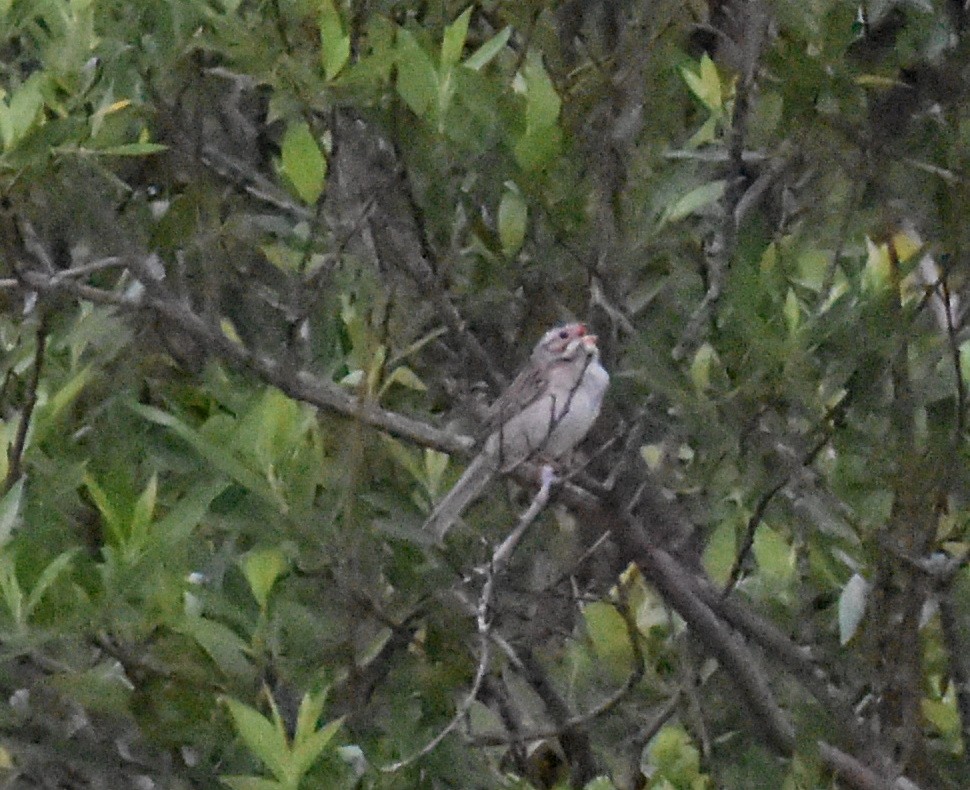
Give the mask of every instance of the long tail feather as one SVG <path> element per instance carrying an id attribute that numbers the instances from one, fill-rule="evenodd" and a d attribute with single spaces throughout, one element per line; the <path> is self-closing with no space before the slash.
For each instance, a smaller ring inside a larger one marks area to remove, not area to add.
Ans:
<path id="1" fill-rule="evenodd" d="M 485 453 L 481 453 L 471 463 L 458 481 L 449 492 L 437 505 L 425 523 L 423 528 L 434 533 L 436 540 L 440 542 L 469 505 L 481 494 L 495 473 L 494 461 Z"/>

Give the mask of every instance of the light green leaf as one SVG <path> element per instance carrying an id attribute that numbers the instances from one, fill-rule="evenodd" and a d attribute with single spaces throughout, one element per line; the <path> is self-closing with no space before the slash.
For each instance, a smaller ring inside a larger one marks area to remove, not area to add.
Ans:
<path id="1" fill-rule="evenodd" d="M 511 34 L 511 27 L 506 27 L 486 42 L 467 59 L 463 65 L 475 71 L 479 71 L 490 62 L 506 46 Z"/>
<path id="2" fill-rule="evenodd" d="M 441 50 L 441 66 L 446 67 L 456 65 L 459 60 L 465 44 L 470 19 L 473 7 L 469 6 L 454 22 L 446 27 L 444 32 Z"/>
<path id="3" fill-rule="evenodd" d="M 165 516 L 156 523 L 154 532 L 162 542 L 163 546 L 173 546 L 188 537 L 207 512 L 212 502 L 227 489 L 229 483 L 224 479 L 220 478 L 216 480 L 201 482 L 192 487 Z"/>
<path id="4" fill-rule="evenodd" d="M 298 196 L 307 204 L 315 204 L 323 191 L 327 169 L 326 160 L 307 123 L 299 122 L 289 126 L 284 135 L 281 146 L 281 171 L 293 186 Z"/>
<path id="5" fill-rule="evenodd" d="M 776 585 L 784 584 L 790 580 L 795 572 L 794 558 L 794 550 L 782 534 L 762 524 L 755 535 L 752 550 L 758 564 L 760 574 L 770 583 Z"/>
<path id="6" fill-rule="evenodd" d="M 229 710 L 236 730 L 244 741 L 248 749 L 267 766 L 279 781 L 284 782 L 289 778 L 290 772 L 289 758 L 290 752 L 285 733 L 255 709 L 237 700 L 224 696 L 221 700 Z"/>
<path id="7" fill-rule="evenodd" d="M 665 211 L 660 221 L 662 226 L 685 218 L 718 201 L 723 197 L 726 186 L 726 181 L 722 180 L 709 182 L 695 188 L 680 198 Z"/>
<path id="8" fill-rule="evenodd" d="M 397 35 L 396 51 L 397 55 L 398 75 L 396 86 L 401 97 L 413 112 L 419 116 L 424 116 L 438 97 L 438 76 L 430 58 L 420 46 L 409 30 L 399 29 Z"/>
<path id="9" fill-rule="evenodd" d="M 831 252 L 815 249 L 808 249 L 799 254 L 796 262 L 798 274 L 796 282 L 805 287 L 809 288 L 815 292 L 820 292 L 831 266 Z"/>
<path id="10" fill-rule="evenodd" d="M 223 472 L 245 488 L 273 506 L 285 511 L 286 505 L 275 494 L 265 479 L 234 457 L 227 448 L 212 441 L 175 416 L 154 407 L 132 403 L 128 408 L 148 420 L 171 430 L 190 445 L 199 455 L 217 469 Z"/>
<path id="11" fill-rule="evenodd" d="M 91 475 L 87 474 L 84 479 L 85 485 L 101 516 L 104 521 L 110 535 L 118 545 L 122 545 L 127 537 L 126 525 L 121 515 L 110 500 L 105 492 Z"/>
<path id="12" fill-rule="evenodd" d="M 48 589 L 68 567 L 78 549 L 70 549 L 60 554 L 46 566 L 38 578 L 25 603 L 23 613 L 24 619 L 28 618 L 39 603 Z"/>
<path id="13" fill-rule="evenodd" d="M 557 126 L 528 131 L 517 141 L 514 147 L 514 154 L 518 165 L 527 172 L 536 172 L 557 158 L 561 150 L 562 144 L 562 130 Z"/>
<path id="14" fill-rule="evenodd" d="M 295 743 L 292 756 L 294 770 L 301 776 L 307 772 L 320 757 L 327 746 L 339 730 L 343 723 L 345 717 L 340 717 Z"/>
<path id="15" fill-rule="evenodd" d="M 707 119 L 689 139 L 685 146 L 689 150 L 696 149 L 713 142 L 717 139 L 718 125 L 718 119 L 712 116 Z"/>
<path id="16" fill-rule="evenodd" d="M 723 98 L 720 80 L 716 66 L 706 52 L 701 59 L 699 71 L 695 72 L 687 67 L 681 67 L 681 75 L 691 91 L 710 112 L 719 115 L 723 112 Z"/>
<path id="17" fill-rule="evenodd" d="M 94 369 L 92 365 L 88 365 L 73 376 L 50 398 L 36 412 L 34 425 L 32 431 L 32 443 L 39 444 L 44 440 L 49 432 L 55 427 L 59 418 L 64 412 L 76 399 L 93 375 Z"/>
<path id="18" fill-rule="evenodd" d="M 20 478 L 6 493 L 0 501 L 0 548 L 7 543 L 19 517 L 24 487 L 24 478 Z"/>
<path id="19" fill-rule="evenodd" d="M 631 665 L 632 651 L 628 630 L 623 618 L 613 605 L 605 601 L 596 601 L 584 607 L 583 614 L 586 630 L 595 651 L 600 658 L 602 667 L 618 676 L 628 672 Z"/>
<path id="20" fill-rule="evenodd" d="M 43 91 L 49 78 L 43 71 L 36 71 L 11 94 L 9 102 L 0 97 L 0 139 L 5 150 L 9 150 L 39 122 L 44 104 Z"/>
<path id="21" fill-rule="evenodd" d="M 924 697 L 921 702 L 923 715 L 933 726 L 937 731 L 946 736 L 957 736 L 960 729 L 960 719 L 956 704 L 956 696 L 949 693 L 946 698 L 939 700 L 928 699 Z"/>
<path id="22" fill-rule="evenodd" d="M 319 23 L 321 39 L 322 57 L 326 78 L 331 81 L 339 74 L 349 60 L 351 48 L 350 36 L 345 34 L 339 12 L 334 4 L 333 0 L 322 0 L 321 10 Z"/>
<path id="23" fill-rule="evenodd" d="M 869 592 L 869 585 L 860 574 L 856 573 L 852 576 L 843 589 L 839 597 L 838 606 L 838 615 L 840 638 L 840 644 L 844 646 L 849 642 L 856 632 L 864 616 Z"/>
<path id="24" fill-rule="evenodd" d="M 99 155 L 116 156 L 144 156 L 153 154 L 168 150 L 168 146 L 163 144 L 147 142 L 137 142 L 95 149 L 95 153 Z"/>
<path id="25" fill-rule="evenodd" d="M 518 252 L 521 247 L 525 237 L 528 217 L 528 205 L 518 190 L 513 184 L 507 184 L 501 200 L 498 212 L 498 231 L 503 250 L 507 256 L 511 256 Z"/>
<path id="26" fill-rule="evenodd" d="M 526 116 L 527 130 L 534 132 L 556 126 L 561 108 L 561 100 L 548 74 L 543 65 L 541 55 L 535 50 L 529 50 L 523 70 L 523 76 L 526 88 Z"/>
<path id="27" fill-rule="evenodd" d="M 790 334 L 794 334 L 797 330 L 801 322 L 801 309 L 799 301 L 793 289 L 789 288 L 787 293 L 783 311 L 786 325 Z"/>
<path id="28" fill-rule="evenodd" d="M 325 687 L 315 692 L 311 691 L 306 692 L 301 700 L 298 712 L 294 736 L 294 743 L 298 744 L 313 734 L 324 708 L 328 696 L 329 688 Z"/>
<path id="29" fill-rule="evenodd" d="M 892 265 L 887 244 L 877 244 L 867 237 L 866 239 L 867 259 L 862 276 L 862 286 L 864 291 L 881 292 L 889 286 L 892 280 Z"/>
<path id="30" fill-rule="evenodd" d="M 220 670 L 227 675 L 244 682 L 250 682 L 253 677 L 253 669 L 247 657 L 248 645 L 233 631 L 221 623 L 196 615 L 186 615 L 175 629 L 193 638 L 209 656 Z"/>
<path id="31" fill-rule="evenodd" d="M 7 608 L 16 624 L 21 627 L 24 623 L 23 605 L 24 599 L 23 592 L 16 574 L 16 568 L 13 557 L 9 552 L 0 552 L 0 586 Z"/>
<path id="32" fill-rule="evenodd" d="M 705 391 L 711 386 L 711 374 L 712 366 L 718 359 L 715 349 L 708 343 L 704 343 L 697 349 L 690 367 L 690 374 L 691 380 L 695 387 L 699 391 Z"/>
<path id="33" fill-rule="evenodd" d="M 426 485 L 429 493 L 433 498 L 438 495 L 442 478 L 445 471 L 451 458 L 446 454 L 429 448 L 424 451 L 424 461 L 426 481 Z"/>
<path id="34" fill-rule="evenodd" d="M 394 369 L 386 379 L 381 388 L 378 398 L 379 400 L 391 386 L 396 383 L 401 385 L 409 389 L 422 392 L 426 391 L 427 387 L 424 383 L 411 368 L 405 365 L 400 365 Z"/>
<path id="35" fill-rule="evenodd" d="M 424 472 L 419 461 L 416 456 L 416 452 L 395 439 L 385 434 L 381 434 L 382 442 L 394 460 L 413 477 L 417 482 L 424 482 Z"/>
<path id="36" fill-rule="evenodd" d="M 244 575 L 254 596 L 261 608 L 265 608 L 269 593 L 278 578 L 287 568 L 287 562 L 283 552 L 276 548 L 265 548 L 251 551 L 242 558 L 241 564 Z"/>
<path id="37" fill-rule="evenodd" d="M 132 512 L 131 524 L 128 532 L 132 541 L 138 549 L 142 547 L 155 509 L 158 485 L 157 474 L 153 474 L 148 484 L 136 502 Z"/>

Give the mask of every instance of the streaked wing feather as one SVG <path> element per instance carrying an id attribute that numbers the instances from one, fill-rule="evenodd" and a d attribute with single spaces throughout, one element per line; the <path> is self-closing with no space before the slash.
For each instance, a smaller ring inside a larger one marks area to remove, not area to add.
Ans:
<path id="1" fill-rule="evenodd" d="M 519 374 L 507 388 L 488 409 L 483 426 L 483 434 L 488 435 L 497 430 L 501 425 L 536 401 L 546 389 L 548 381 L 548 370 L 529 363 Z"/>

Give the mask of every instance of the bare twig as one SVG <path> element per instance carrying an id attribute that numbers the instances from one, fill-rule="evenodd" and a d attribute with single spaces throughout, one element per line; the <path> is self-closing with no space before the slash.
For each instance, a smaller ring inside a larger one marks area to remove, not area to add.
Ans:
<path id="1" fill-rule="evenodd" d="M 114 293 L 73 281 L 53 282 L 51 277 L 35 271 L 21 272 L 22 281 L 41 292 L 65 291 L 79 298 L 99 304 L 111 305 L 130 312 L 152 311 L 177 324 L 181 329 L 194 337 L 210 351 L 236 367 L 251 371 L 293 398 L 363 423 L 424 446 L 450 453 L 465 454 L 474 446 L 474 438 L 440 430 L 426 423 L 382 408 L 372 402 L 353 397 L 336 384 L 319 378 L 306 371 L 293 372 L 272 358 L 258 354 L 231 340 L 218 328 L 198 315 L 183 301 L 150 295 L 136 296 Z"/>
<path id="2" fill-rule="evenodd" d="M 14 442 L 8 447 L 8 467 L 7 474 L 2 487 L 2 493 L 6 493 L 21 478 L 23 454 L 25 449 L 27 436 L 32 416 L 37 403 L 39 383 L 45 355 L 48 332 L 48 327 L 46 315 L 42 315 L 36 334 L 36 346 L 32 371 L 27 387 L 27 394 Z"/>

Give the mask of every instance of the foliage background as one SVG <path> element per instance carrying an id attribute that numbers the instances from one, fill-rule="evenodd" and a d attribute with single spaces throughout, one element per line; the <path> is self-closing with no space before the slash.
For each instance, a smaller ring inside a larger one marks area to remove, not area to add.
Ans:
<path id="1" fill-rule="evenodd" d="M 716 2 L 495 0 L 477 5 L 317 0 L 0 0 L 0 341 L 3 345 L 0 480 L 0 765 L 8 787 L 656 787 L 965 787 L 970 785 L 970 578 L 968 574 L 965 308 L 970 98 L 968 12 L 957 0 Z M 596 330 L 613 382 L 604 412 L 584 447 L 585 464 L 526 533 L 508 567 L 495 567 L 494 550 L 533 498 L 529 469 L 494 488 L 442 548 L 429 545 L 420 523 L 471 455 L 476 410 L 506 384 L 546 326 L 572 317 Z"/>

